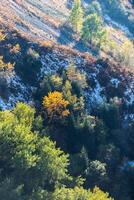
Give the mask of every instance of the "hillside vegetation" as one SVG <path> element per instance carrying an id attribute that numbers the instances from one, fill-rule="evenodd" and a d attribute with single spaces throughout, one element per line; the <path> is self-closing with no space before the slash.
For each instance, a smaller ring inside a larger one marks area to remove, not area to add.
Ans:
<path id="1" fill-rule="evenodd" d="M 79 0 L 57 0 L 1 0 L 0 5 L 0 200 L 134 200 L 134 154 L 133 150 L 134 144 L 134 77 L 133 12 L 133 1 L 125 0 L 121 1 L 109 0 L 105 1 Z"/>

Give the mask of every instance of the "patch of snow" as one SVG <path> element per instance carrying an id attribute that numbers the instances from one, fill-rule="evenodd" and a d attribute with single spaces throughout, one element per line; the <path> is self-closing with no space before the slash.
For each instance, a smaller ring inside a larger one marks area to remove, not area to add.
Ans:
<path id="1" fill-rule="evenodd" d="M 103 89 L 100 85 L 98 81 L 96 79 L 96 87 L 92 89 L 90 89 L 84 93 L 86 100 L 87 106 L 89 109 L 97 106 L 105 102 L 106 102 L 106 97 L 101 94 L 103 90 Z"/>
<path id="2" fill-rule="evenodd" d="M 125 96 L 125 100 L 127 104 L 128 105 L 132 105 L 134 102 L 134 80 L 129 86 L 125 92 L 124 94 Z"/>
<path id="3" fill-rule="evenodd" d="M 7 102 L 5 102 L 0 96 L 0 109 L 4 110 L 9 109 L 11 108 L 9 106 L 8 108 Z"/>
<path id="4" fill-rule="evenodd" d="M 40 80 L 40 78 L 41 78 L 46 74 L 52 74 L 56 72 L 60 67 L 66 68 L 68 66 L 69 62 L 69 60 L 67 59 L 63 59 L 65 60 L 61 59 L 61 61 L 56 54 L 55 55 L 54 53 L 52 58 L 52 54 L 48 54 L 44 56 L 41 56 L 41 62 L 42 64 L 41 71 L 38 76 Z"/>
<path id="5" fill-rule="evenodd" d="M 14 107 L 17 102 L 21 102 L 28 103 L 32 101 L 32 96 L 31 96 L 33 88 L 29 86 L 24 84 L 22 81 L 17 75 L 13 74 L 12 76 L 7 77 L 7 81 L 10 94 L 9 93 L 9 98 L 7 99 L 2 99 L 4 98 L 0 97 L 0 107 L 2 110 L 11 109 Z"/>
<path id="6" fill-rule="evenodd" d="M 130 114 L 125 114 L 124 119 L 126 121 L 130 121 L 128 122 L 133 121 L 134 121 L 134 114 L 132 113 L 128 113 Z"/>
<path id="7" fill-rule="evenodd" d="M 128 128 L 130 124 L 130 123 L 134 122 L 134 113 L 125 113 L 123 117 L 122 124 L 123 129 L 124 128 Z"/>
<path id="8" fill-rule="evenodd" d="M 117 78 L 112 78 L 110 81 L 117 89 L 120 82 Z"/>

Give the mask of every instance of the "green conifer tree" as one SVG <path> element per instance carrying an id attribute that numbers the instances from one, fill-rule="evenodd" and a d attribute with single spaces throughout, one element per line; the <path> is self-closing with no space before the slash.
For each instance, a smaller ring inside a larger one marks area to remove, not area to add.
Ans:
<path id="1" fill-rule="evenodd" d="M 81 0 L 74 0 L 74 4 L 70 15 L 70 22 L 75 32 L 80 33 L 82 29 L 83 25 L 83 10 L 81 6 Z"/>

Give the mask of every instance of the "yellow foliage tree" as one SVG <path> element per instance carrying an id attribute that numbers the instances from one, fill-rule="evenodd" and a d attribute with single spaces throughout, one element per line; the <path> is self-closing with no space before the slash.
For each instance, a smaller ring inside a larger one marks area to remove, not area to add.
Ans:
<path id="1" fill-rule="evenodd" d="M 54 92 L 50 92 L 48 95 L 43 98 L 43 105 L 46 110 L 47 110 L 48 115 L 52 121 L 52 119 L 60 118 L 63 118 L 69 115 L 70 112 L 69 111 L 67 108 L 67 107 L 69 104 L 70 103 L 63 98 L 63 94 L 61 92 L 55 91 Z"/>
<path id="2" fill-rule="evenodd" d="M 84 16 L 83 11 L 81 4 L 81 0 L 74 0 L 74 2 L 72 10 L 70 14 L 70 22 L 72 26 L 72 27 L 74 30 L 75 31 L 78 33 L 80 33 L 82 29 L 83 25 L 83 14 Z"/>
<path id="3" fill-rule="evenodd" d="M 10 71 L 11 70 L 12 72 L 14 65 L 15 64 L 10 63 L 10 62 L 6 64 L 5 62 L 4 64 L 3 57 L 4 56 L 0 56 L 0 71 L 5 70 L 9 70 Z"/>
<path id="4" fill-rule="evenodd" d="M 20 52 L 21 50 L 21 48 L 19 44 L 15 44 L 17 45 L 14 45 L 10 51 L 16 54 Z"/>
<path id="5" fill-rule="evenodd" d="M 4 31 L 0 29 L 0 41 L 1 41 L 5 40 L 6 36 L 3 32 Z"/>
<path id="6" fill-rule="evenodd" d="M 1 55 L 0 58 L 0 69 L 4 68 L 5 64 L 3 61 L 3 57 Z"/>

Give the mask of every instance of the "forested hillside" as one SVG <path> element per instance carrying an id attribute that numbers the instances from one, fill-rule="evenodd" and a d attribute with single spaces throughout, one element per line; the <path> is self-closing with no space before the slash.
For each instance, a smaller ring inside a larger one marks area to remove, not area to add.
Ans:
<path id="1" fill-rule="evenodd" d="M 96 0 L 76 0 L 72 1 L 42 0 L 38 1 L 30 0 L 1 0 L 0 5 L 0 200 L 134 200 L 134 194 L 134 78 L 134 3 L 130 0 L 108 0 L 104 1 Z"/>

